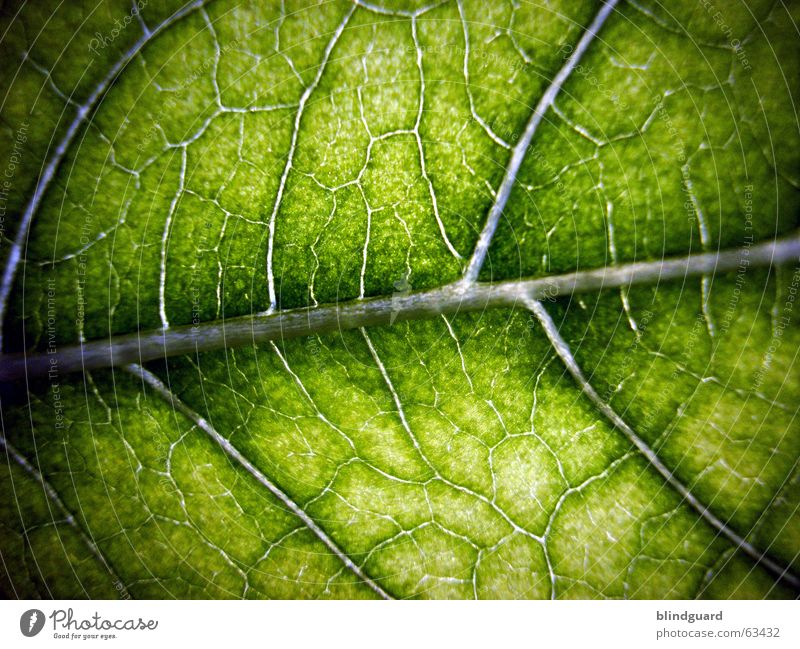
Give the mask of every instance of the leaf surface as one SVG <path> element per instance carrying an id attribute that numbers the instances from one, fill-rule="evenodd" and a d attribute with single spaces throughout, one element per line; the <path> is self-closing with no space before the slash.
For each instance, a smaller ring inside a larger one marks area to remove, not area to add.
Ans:
<path id="1" fill-rule="evenodd" d="M 3 353 L 43 354 L 125 334 L 218 322 L 241 316 L 410 293 L 452 285 L 466 273 L 492 210 L 500 217 L 477 275 L 482 282 L 539 277 L 742 248 L 740 269 L 554 297 L 538 302 L 555 324 L 555 338 L 525 304 L 268 341 L 77 374 L 54 371 L 3 389 L 2 591 L 10 596 L 573 598 L 797 597 L 800 524 L 798 513 L 798 331 L 794 306 L 800 267 L 749 263 L 748 248 L 795 234 L 800 196 L 796 10 L 768 2 L 721 7 L 719 20 L 696 3 L 619 3 L 605 19 L 601 3 L 512 3 L 451 0 L 440 3 L 199 3 L 181 8 L 146 7 L 109 41 L 110 24 L 132 14 L 128 3 L 111 3 L 100 10 L 25 8 L 8 16 L 3 46 L 15 63 L 4 72 L 4 152 L 12 156 L 22 120 L 31 121 L 9 208 L 2 250 L 10 291 L 3 308 Z M 49 32 L 75 33 L 66 49 Z"/>

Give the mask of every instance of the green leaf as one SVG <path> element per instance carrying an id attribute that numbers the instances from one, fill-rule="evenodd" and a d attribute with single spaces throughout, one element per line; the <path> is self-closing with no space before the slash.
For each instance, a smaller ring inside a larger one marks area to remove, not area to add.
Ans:
<path id="1" fill-rule="evenodd" d="M 2 198 L 2 447 L 8 460 L 0 474 L 0 590 L 8 597 L 758 598 L 799 596 L 800 561 L 797 290 L 800 285 L 800 150 L 797 9 L 769 2 L 737 4 L 614 2 L 507 3 L 481 0 L 341 2 L 206 2 L 132 10 L 129 2 L 44 4 L 4 13 L 3 130 L 1 158 L 14 165 Z"/>

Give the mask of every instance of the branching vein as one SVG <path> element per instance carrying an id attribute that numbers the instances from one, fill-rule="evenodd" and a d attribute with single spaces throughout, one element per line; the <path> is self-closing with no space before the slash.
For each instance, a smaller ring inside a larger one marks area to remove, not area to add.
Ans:
<path id="1" fill-rule="evenodd" d="M 510 196 L 520 168 L 534 135 L 546 112 L 553 104 L 564 83 L 578 64 L 583 55 L 617 4 L 618 0 L 609 0 L 603 4 L 595 18 L 585 31 L 572 53 L 543 94 L 533 112 L 522 135 L 513 150 L 504 176 L 486 221 L 464 275 L 465 282 L 473 282 L 477 280 L 504 209 Z"/>
<path id="2" fill-rule="evenodd" d="M 149 386 L 175 409 L 187 417 L 213 440 L 226 454 L 242 467 L 263 486 L 269 490 L 283 505 L 303 522 L 336 557 L 366 585 L 385 600 L 393 598 L 376 582 L 363 571 L 307 513 L 254 465 L 232 444 L 213 427 L 210 422 L 201 416 L 182 401 L 156 376 L 139 365 L 134 364 L 125 368 Z"/>
<path id="3" fill-rule="evenodd" d="M 145 31 L 141 37 L 123 55 L 94 89 L 83 104 L 77 107 L 76 114 L 62 138 L 46 162 L 33 193 L 22 214 L 18 230 L 9 252 L 0 287 L 0 349 L 2 349 L 2 328 L 8 301 L 18 266 L 22 258 L 22 250 L 25 245 L 33 218 L 40 206 L 46 192 L 54 178 L 59 166 L 75 137 L 86 122 L 113 82 L 137 53 L 157 35 L 184 17 L 202 7 L 209 0 L 196 0 L 178 10 L 154 29 Z"/>
<path id="4" fill-rule="evenodd" d="M 82 528 L 54 488 L 45 478 L 38 469 L 31 464 L 16 448 L 7 441 L 4 435 L 0 432 L 0 451 L 4 451 L 10 460 L 11 459 L 17 464 L 40 485 L 48 500 L 48 507 L 53 506 L 62 517 L 64 521 L 74 529 L 81 540 L 91 553 L 109 574 L 115 584 L 123 583 L 90 535 Z M 50 512 L 52 521 L 56 521 L 56 516 L 51 508 Z"/>
<path id="5" fill-rule="evenodd" d="M 341 36 L 357 6 L 353 4 L 348 11 L 334 32 L 324 51 L 323 57 L 314 79 L 305 89 L 301 96 L 295 117 L 290 145 L 285 164 L 280 180 L 270 217 L 268 227 L 267 274 L 270 310 L 274 310 L 277 305 L 273 267 L 275 230 L 276 226 L 276 218 L 282 202 L 283 194 L 289 173 L 291 171 L 298 140 L 303 113 L 309 98 L 320 82 L 334 48 Z"/>
<path id="6" fill-rule="evenodd" d="M 0 383 L 45 376 L 55 361 L 62 373 L 125 365 L 190 353 L 194 354 L 226 347 L 230 348 L 267 341 L 329 333 L 369 326 L 390 325 L 399 321 L 435 318 L 445 315 L 478 311 L 490 308 L 514 308 L 531 299 L 537 300 L 637 285 L 657 285 L 662 282 L 736 270 L 746 257 L 751 268 L 767 267 L 796 262 L 800 255 L 800 232 L 787 238 L 769 241 L 744 249 L 733 249 L 669 259 L 633 263 L 534 279 L 464 285 L 460 282 L 435 289 L 312 307 L 223 319 L 99 339 L 76 345 L 60 346 L 55 354 L 28 353 L 0 355 Z"/>
<path id="7" fill-rule="evenodd" d="M 720 534 L 728 539 L 740 550 L 796 590 L 800 590 L 800 578 L 789 571 L 788 566 L 783 566 L 764 552 L 759 550 L 720 519 L 689 490 L 662 461 L 658 456 L 614 410 L 609 404 L 604 401 L 585 377 L 570 349 L 568 344 L 561 335 L 555 323 L 541 302 L 537 300 L 527 299 L 526 305 L 539 321 L 554 349 L 581 390 L 609 421 L 618 428 L 665 480 L 699 516 Z"/>

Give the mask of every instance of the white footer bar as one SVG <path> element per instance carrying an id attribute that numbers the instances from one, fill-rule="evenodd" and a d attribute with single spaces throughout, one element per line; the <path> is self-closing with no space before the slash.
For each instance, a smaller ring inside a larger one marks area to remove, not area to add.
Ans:
<path id="1" fill-rule="evenodd" d="M 800 604 L 796 601 L 646 601 L 484 602 L 220 601 L 1 601 L 0 606 L 0 647 L 93 646 L 152 648 L 197 645 L 231 647 L 337 647 L 378 649 L 532 647 L 561 646 L 658 647 L 692 646 L 736 647 L 800 647 Z"/>

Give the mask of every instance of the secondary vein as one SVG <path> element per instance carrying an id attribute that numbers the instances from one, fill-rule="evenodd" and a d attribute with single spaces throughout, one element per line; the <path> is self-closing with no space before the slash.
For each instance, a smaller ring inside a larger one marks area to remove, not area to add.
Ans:
<path id="1" fill-rule="evenodd" d="M 609 421 L 624 434 L 646 460 L 699 516 L 719 533 L 727 538 L 740 550 L 796 590 L 800 590 L 800 578 L 792 573 L 788 566 L 783 566 L 765 552 L 759 550 L 720 519 L 686 487 L 664 463 L 655 452 L 608 403 L 604 401 L 585 377 L 568 344 L 561 335 L 555 323 L 542 303 L 537 300 L 527 299 L 525 304 L 541 324 L 552 346 L 581 390 Z"/>
<path id="2" fill-rule="evenodd" d="M 299 136 L 300 127 L 305 108 L 309 98 L 319 84 L 326 68 L 332 52 L 354 12 L 357 5 L 353 3 L 335 30 L 324 51 L 322 60 L 315 76 L 311 83 L 307 86 L 301 96 L 294 122 L 290 146 L 282 173 L 268 224 L 267 276 L 270 305 L 271 310 L 276 309 L 277 301 L 273 271 L 274 243 L 277 215 L 281 205 L 284 191 L 289 174 L 292 168 L 295 153 Z"/>
<path id="3" fill-rule="evenodd" d="M 12 445 L 8 442 L 4 435 L 0 432 L 0 449 L 6 453 L 8 458 L 12 460 L 18 465 L 39 484 L 48 501 L 64 517 L 64 521 L 73 528 L 89 551 L 108 573 L 115 584 L 123 583 L 90 535 L 82 528 L 54 488 L 45 478 L 39 470 L 34 466 Z M 52 521 L 56 522 L 52 509 L 48 506 Z M 76 577 L 80 584 L 80 579 L 75 572 Z"/>
<path id="4" fill-rule="evenodd" d="M 126 370 L 143 381 L 176 410 L 187 417 L 213 440 L 225 453 L 242 467 L 274 496 L 291 512 L 352 572 L 367 586 L 384 599 L 394 599 L 381 586 L 364 572 L 302 508 L 253 464 L 227 439 L 216 430 L 209 421 L 196 412 L 181 400 L 155 375 L 137 364 L 130 364 Z"/>
<path id="5" fill-rule="evenodd" d="M 136 54 L 140 52 L 144 46 L 165 29 L 204 5 L 209 0 L 197 0 L 178 10 L 152 30 L 145 31 L 139 39 L 122 56 L 94 89 L 84 103 L 77 107 L 75 116 L 44 167 L 33 193 L 25 207 L 21 217 L 19 227 L 9 251 L 7 261 L 0 284 L 0 349 L 2 349 L 3 324 L 8 301 L 18 266 L 22 258 L 22 250 L 26 243 L 32 221 L 40 206 L 43 198 L 54 177 L 59 166 L 76 135 L 91 115 L 115 79 Z"/>
<path id="6" fill-rule="evenodd" d="M 555 76 L 543 94 L 530 117 L 525 130 L 513 150 L 501 184 L 497 191 L 495 200 L 489 211 L 486 221 L 464 275 L 464 282 L 473 282 L 477 280 L 498 225 L 501 216 L 509 198 L 519 170 L 535 133 L 547 111 L 554 102 L 563 85 L 572 72 L 616 5 L 619 0 L 606 0 L 565 63 Z"/>

